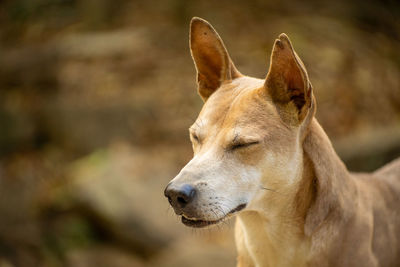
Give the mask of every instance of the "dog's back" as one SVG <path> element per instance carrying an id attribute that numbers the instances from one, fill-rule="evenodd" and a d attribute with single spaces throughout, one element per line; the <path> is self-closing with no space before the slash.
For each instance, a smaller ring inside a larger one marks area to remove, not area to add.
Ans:
<path id="1" fill-rule="evenodd" d="M 373 221 L 372 236 L 373 236 L 371 249 L 381 266 L 396 266 L 400 261 L 400 203 L 400 158 L 399 158 L 370 174 L 353 174 L 359 186 L 361 198 L 364 203 L 359 204 L 369 206 L 370 215 Z"/>
<path id="2" fill-rule="evenodd" d="M 400 158 L 399 158 L 395 160 L 394 160 L 381 168 L 377 170 L 373 173 L 374 177 L 377 177 L 378 179 L 382 179 L 391 185 L 396 192 L 400 194 Z"/>

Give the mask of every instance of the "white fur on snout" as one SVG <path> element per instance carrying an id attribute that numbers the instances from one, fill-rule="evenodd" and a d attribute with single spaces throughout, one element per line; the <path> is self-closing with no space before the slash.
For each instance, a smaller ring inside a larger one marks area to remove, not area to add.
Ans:
<path id="1" fill-rule="evenodd" d="M 226 158 L 222 159 L 216 157 L 217 153 L 212 148 L 203 153 L 197 154 L 182 170 L 180 174 L 172 180 L 172 183 L 178 183 L 180 184 L 189 183 L 195 187 L 197 191 L 196 199 L 195 199 L 192 207 L 197 217 L 187 216 L 191 219 L 198 219 L 212 221 L 220 220 L 226 216 L 240 205 L 249 203 L 256 193 L 259 187 L 261 178 L 261 173 L 255 168 L 241 164 L 231 159 Z"/>
<path id="2" fill-rule="evenodd" d="M 260 169 L 256 166 L 251 166 L 243 164 L 238 161 L 233 157 L 218 157 L 218 150 L 212 146 L 211 148 L 201 153 L 196 154 L 193 158 L 172 181 L 172 183 L 183 184 L 188 183 L 196 188 L 197 194 L 191 208 L 192 213 L 186 216 L 191 219 L 214 221 L 220 220 L 241 204 L 246 204 L 248 210 L 257 210 L 262 206 L 260 202 L 264 198 L 265 194 L 276 194 L 274 191 L 278 184 L 285 184 L 289 185 L 295 182 L 301 173 L 302 162 L 298 161 L 303 157 L 299 157 L 300 150 L 294 150 L 289 157 L 267 152 L 261 165 L 268 167 Z"/>

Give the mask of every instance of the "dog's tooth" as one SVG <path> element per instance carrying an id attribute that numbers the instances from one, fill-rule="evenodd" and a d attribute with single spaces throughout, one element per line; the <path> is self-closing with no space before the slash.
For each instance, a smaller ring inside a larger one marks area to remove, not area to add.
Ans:
<path id="1" fill-rule="evenodd" d="M 194 221 L 198 221 L 199 219 L 192 217 L 190 217 L 186 215 L 182 214 L 183 217 L 189 220 Z"/>

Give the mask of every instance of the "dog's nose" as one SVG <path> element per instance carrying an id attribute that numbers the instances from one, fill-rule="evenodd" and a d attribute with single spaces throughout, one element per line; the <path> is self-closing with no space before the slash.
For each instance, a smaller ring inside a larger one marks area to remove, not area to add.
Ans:
<path id="1" fill-rule="evenodd" d="M 172 187 L 170 183 L 166 188 L 164 192 L 164 194 L 168 199 L 171 205 L 175 208 L 182 209 L 186 206 L 191 202 L 192 202 L 196 194 L 196 189 L 192 186 L 188 184 L 185 184 L 177 188 L 178 187 Z"/>

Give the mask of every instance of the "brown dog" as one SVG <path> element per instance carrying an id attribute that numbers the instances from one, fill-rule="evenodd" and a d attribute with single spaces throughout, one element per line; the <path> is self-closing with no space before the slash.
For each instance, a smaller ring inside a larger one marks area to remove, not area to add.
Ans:
<path id="1" fill-rule="evenodd" d="M 165 194 L 177 214 L 182 216 L 182 223 L 192 227 L 205 227 L 236 214 L 236 238 L 239 266 L 400 266 L 400 159 L 371 174 L 350 174 L 335 152 L 327 136 L 314 117 L 316 105 L 307 71 L 285 34 L 281 34 L 274 44 L 268 74 L 265 80 L 244 76 L 234 66 L 221 39 L 209 23 L 199 18 L 192 18 L 190 32 L 190 48 L 197 70 L 198 90 L 205 103 L 196 121 L 190 128 L 190 135 L 195 156 L 168 185 Z"/>

